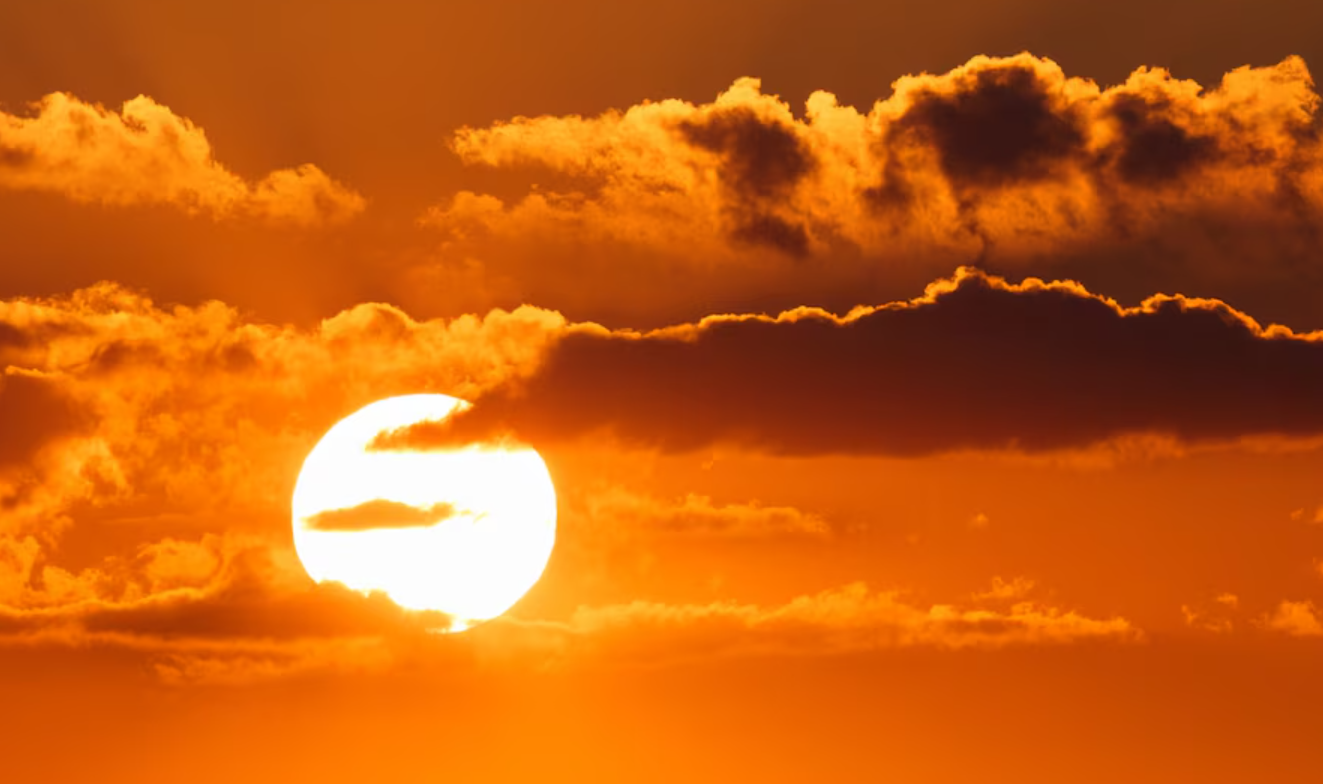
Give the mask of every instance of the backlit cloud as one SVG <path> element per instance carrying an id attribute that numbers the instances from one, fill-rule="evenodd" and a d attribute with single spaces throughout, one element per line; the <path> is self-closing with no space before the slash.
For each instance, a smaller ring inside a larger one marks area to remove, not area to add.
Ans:
<path id="1" fill-rule="evenodd" d="M 650 332 L 579 330 L 559 340 L 533 376 L 489 393 L 441 428 L 416 433 L 419 444 L 480 439 L 509 429 L 534 444 L 608 430 L 626 442 L 671 451 L 688 451 L 724 442 L 785 454 L 849 453 L 911 455 L 966 449 L 1010 449 L 1030 452 L 1078 447 L 1134 433 L 1159 433 L 1190 442 L 1218 442 L 1253 436 L 1308 437 L 1323 433 L 1323 415 L 1316 404 L 1323 392 L 1323 339 L 1260 324 L 1221 302 L 1159 295 L 1128 309 L 1073 284 L 1029 280 L 1017 285 L 966 268 L 915 300 L 855 310 L 843 317 L 808 308 L 777 316 L 715 316 L 694 324 Z"/>

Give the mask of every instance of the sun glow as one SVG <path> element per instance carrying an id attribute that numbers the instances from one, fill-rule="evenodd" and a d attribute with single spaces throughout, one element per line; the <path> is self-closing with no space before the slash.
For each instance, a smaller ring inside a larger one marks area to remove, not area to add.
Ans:
<path id="1" fill-rule="evenodd" d="M 369 405 L 337 423 L 307 456 L 293 496 L 293 534 L 298 556 L 310 576 L 318 582 L 335 581 L 362 592 L 381 591 L 405 609 L 441 611 L 453 618 L 450 631 L 459 631 L 504 613 L 540 578 L 554 545 L 556 518 L 555 492 L 545 464 L 536 451 L 525 446 L 483 444 L 454 449 L 372 451 L 368 445 L 380 434 L 424 422 L 440 421 L 470 404 L 438 393 L 387 398 Z"/>

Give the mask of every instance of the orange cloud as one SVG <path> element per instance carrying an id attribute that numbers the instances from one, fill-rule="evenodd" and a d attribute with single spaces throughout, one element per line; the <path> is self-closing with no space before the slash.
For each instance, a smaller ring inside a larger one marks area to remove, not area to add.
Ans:
<path id="1" fill-rule="evenodd" d="M 364 197 L 336 182 L 312 164 L 274 171 L 256 183 L 247 182 L 218 163 L 202 129 L 144 95 L 127 101 L 118 112 L 80 100 L 65 93 L 52 93 L 33 105 L 33 113 L 27 116 L 0 113 L 0 188 L 54 192 L 76 201 L 121 206 L 165 203 L 191 214 L 203 213 L 217 219 L 249 216 L 272 222 L 307 226 L 342 221 L 364 211 Z"/>
<path id="2" fill-rule="evenodd" d="M 859 583 L 796 598 L 786 604 L 770 607 L 732 602 L 669 604 L 650 602 L 580 607 L 565 621 L 500 618 L 458 637 L 427 633 L 437 620 L 405 613 L 381 596 L 365 597 L 334 585 L 290 585 L 263 573 L 262 559 L 255 551 L 232 561 L 225 579 L 202 591 L 175 591 L 123 604 L 89 603 L 53 610 L 20 612 L 0 609 L 0 644 L 8 646 L 68 646 L 114 648 L 143 654 L 160 679 L 174 685 L 251 682 L 315 671 L 379 671 L 405 660 L 462 665 L 475 657 L 512 667 L 643 662 L 662 663 L 711 657 L 774 655 L 825 655 L 915 647 L 932 647 L 958 650 L 1099 642 L 1132 643 L 1144 640 L 1144 633 L 1122 617 L 1098 619 L 1032 601 L 1018 601 L 1001 609 L 979 606 L 915 605 L 896 592 L 876 592 Z"/>
<path id="3" fill-rule="evenodd" d="M 626 440 L 672 450 L 726 438 L 760 451 L 925 450 L 972 446 L 1049 449 L 1138 429 L 1165 429 L 1189 439 L 1312 432 L 1318 337 L 1261 325 L 1218 301 L 1161 296 L 1127 309 L 1071 283 L 1009 282 L 966 270 L 913 300 L 860 308 L 842 317 L 808 307 L 777 316 L 725 315 L 648 333 L 569 323 L 557 313 L 531 307 L 452 319 L 416 320 L 390 305 L 362 304 L 306 330 L 254 322 L 221 303 L 163 309 L 141 295 L 105 283 L 65 297 L 0 301 L 0 361 L 6 368 L 0 411 L 16 437 L 5 442 L 0 471 L 0 625 L 10 640 L 60 639 L 148 648 L 180 680 L 322 666 L 305 648 L 310 640 L 410 640 L 424 625 L 381 599 L 309 583 L 288 548 L 288 498 L 301 458 L 332 422 L 367 402 L 393 394 L 435 389 L 478 401 L 473 410 L 541 437 L 566 439 L 607 427 Z M 920 605 L 858 587 L 801 598 L 779 608 L 746 603 L 608 604 L 556 621 L 525 622 L 526 629 L 550 629 L 532 645 L 535 650 L 640 650 L 664 658 L 671 651 L 823 651 L 906 645 L 978 647 L 1060 640 L 1127 638 L 1137 633 L 1127 620 L 1100 620 L 1024 600 L 1029 583 L 996 584 L 970 606 Z M 823 518 L 793 506 L 719 502 L 697 492 L 675 497 L 607 488 L 577 495 L 573 516 L 619 522 L 650 534 L 758 537 L 827 533 Z M 59 545 L 127 508 L 145 517 L 114 536 L 135 540 L 74 564 Z M 288 656 L 252 647 L 254 639 L 288 641 Z M 681 415 L 649 409 L 681 401 Z"/>
<path id="4" fill-rule="evenodd" d="M 205 533 L 196 539 L 166 538 L 137 545 L 132 554 L 106 556 L 99 564 L 72 571 L 50 563 L 50 544 L 58 541 L 59 529 L 48 529 L 24 536 L 0 533 L 0 611 L 8 610 L 17 617 L 55 617 L 97 606 L 110 607 L 125 606 L 159 597 L 197 596 L 227 579 L 234 561 L 266 546 L 249 535 Z"/>
<path id="5" fill-rule="evenodd" d="M 1218 633 L 1231 633 L 1235 625 L 1230 615 L 1239 608 L 1240 600 L 1235 594 L 1224 593 L 1217 596 L 1211 604 L 1196 608 L 1185 605 L 1181 605 L 1181 612 L 1187 627 Z"/>
<path id="6" fill-rule="evenodd" d="M 1013 601 L 1022 599 L 1032 592 L 1036 585 L 1035 581 L 1025 577 L 1016 577 L 1008 581 L 998 576 L 994 576 L 990 589 L 973 593 L 972 598 L 976 601 Z"/>
<path id="7" fill-rule="evenodd" d="M 707 536 L 752 537 L 791 535 L 825 536 L 832 530 L 821 516 L 789 506 L 764 505 L 756 501 L 720 504 L 705 495 L 690 493 L 676 499 L 665 499 L 637 493 L 619 486 L 612 486 L 585 493 L 572 508 L 573 523 L 582 529 L 658 534 Z"/>
<path id="8" fill-rule="evenodd" d="M 54 518 L 75 501 L 151 499 L 196 510 L 270 508 L 283 505 L 302 455 L 330 424 L 361 405 L 392 394 L 433 390 L 470 397 L 511 373 L 527 372 L 565 323 L 558 314 L 533 308 L 419 323 L 390 306 L 366 304 L 347 310 L 309 331 L 250 322 L 220 303 L 164 309 L 139 295 L 105 283 L 62 298 L 0 301 L 0 322 L 14 338 L 0 348 L 0 363 L 6 366 L 0 414 L 15 436 L 5 440 L 0 465 L 0 530 L 49 529 Z"/>
<path id="9" fill-rule="evenodd" d="M 308 330 L 251 322 L 223 304 L 167 308 L 117 286 L 102 284 L 65 297 L 0 301 L 0 367 L 5 367 L 0 392 L 0 605 L 26 633 L 74 623 L 85 633 L 137 633 L 135 623 L 154 624 L 154 633 L 199 634 L 206 623 L 227 623 L 234 632 L 262 627 L 265 608 L 307 590 L 307 579 L 288 551 L 288 501 L 300 462 L 323 432 L 339 418 L 380 397 L 432 389 L 470 397 L 511 373 L 527 373 L 565 322 L 558 314 L 534 308 L 419 322 L 386 305 L 360 304 Z M 279 556 L 284 561 L 236 583 L 241 564 Z M 89 552 L 72 560 L 62 545 L 73 536 Z M 227 616 L 220 609 L 242 600 L 246 609 Z M 351 622 L 346 635 L 363 631 Z"/>
<path id="10" fill-rule="evenodd" d="M 428 633 L 446 620 L 436 613 L 406 613 L 381 595 L 364 596 L 334 584 L 313 585 L 293 564 L 291 553 L 260 540 L 209 536 L 198 542 L 164 541 L 140 548 L 139 560 L 113 575 L 109 568 L 69 576 L 87 590 L 50 603 L 17 607 L 9 596 L 0 605 L 0 645 L 101 647 L 133 651 L 144 656 L 161 680 L 173 684 L 250 682 L 312 671 L 367 671 L 384 669 L 402 660 L 464 662 L 475 656 L 517 667 L 590 662 L 670 661 L 712 656 L 823 655 L 918 646 L 961 649 L 1099 641 L 1136 642 L 1143 633 L 1124 618 L 1098 619 L 1026 599 L 1033 586 L 1028 581 L 996 582 L 991 593 L 975 595 L 973 605 L 917 605 L 898 592 L 876 592 L 859 583 L 793 599 L 784 605 L 768 607 L 744 603 L 672 604 L 650 602 L 578 607 L 566 621 L 499 619 L 457 638 Z M 0 549 L 0 575 L 10 574 L 12 552 Z M 33 563 L 40 553 L 31 541 L 19 557 Z"/>
<path id="11" fill-rule="evenodd" d="M 548 648 L 566 656 L 609 654 L 615 660 L 682 660 L 697 657 L 741 655 L 822 655 L 920 646 L 953 649 L 984 649 L 1018 645 L 1063 644 L 1093 641 L 1132 642 L 1143 640 L 1143 633 L 1123 618 L 1096 619 L 1033 602 L 1019 602 L 1004 610 L 939 604 L 925 607 L 906 602 L 898 592 L 874 592 L 861 582 L 796 598 L 785 604 L 771 607 L 731 602 L 674 605 L 640 601 L 627 604 L 579 608 L 567 623 L 533 623 L 532 630 L 559 640 Z M 518 621 L 504 621 L 501 626 L 518 625 Z"/>
<path id="12" fill-rule="evenodd" d="M 199 542 L 163 541 L 141 547 L 134 561 L 107 560 L 103 566 L 73 575 L 45 566 L 46 596 L 38 597 L 29 589 L 17 602 L 13 596 L 0 596 L 0 644 L 8 646 L 67 646 L 122 649 L 142 654 L 161 680 L 171 684 L 249 682 L 316 670 L 353 671 L 381 669 L 396 660 L 395 653 L 412 639 L 429 637 L 427 629 L 443 627 L 447 621 L 437 613 L 406 613 L 381 595 L 364 596 L 333 584 L 313 585 L 292 562 L 293 555 L 266 541 L 208 535 Z M 5 575 L 13 575 L 0 538 L 0 589 Z M 63 584 L 79 584 L 78 593 L 57 590 L 50 584 L 55 573 Z M 41 555 L 34 541 L 24 554 L 30 562 Z"/>
<path id="13" fill-rule="evenodd" d="M 1323 206 L 1318 148 L 1309 131 L 1319 100 L 1304 62 L 1292 57 L 1273 67 L 1236 69 L 1209 91 L 1160 69 L 1140 68 L 1123 84 L 1103 90 L 1088 80 L 1068 77 L 1050 60 L 1023 54 L 1007 58 L 978 57 L 943 75 L 905 76 L 866 114 L 839 104 L 830 92 L 813 93 L 801 121 L 781 99 L 761 93 L 759 80 L 742 78 L 712 103 L 697 105 L 675 100 L 644 104 L 592 118 L 543 116 L 457 131 L 452 146 L 464 162 L 495 167 L 538 166 L 584 181 L 583 192 L 537 192 L 509 209 L 494 197 L 463 193 L 452 205 L 428 212 L 427 222 L 449 227 L 485 223 L 516 231 L 551 221 L 620 238 L 684 240 L 688 247 L 720 237 L 736 245 L 777 249 L 794 256 L 825 251 L 841 240 L 870 251 L 908 252 L 920 243 L 987 251 L 992 245 L 1050 248 L 1112 230 L 1118 217 L 1136 227 L 1166 209 L 1276 207 L 1290 200 L 1312 212 Z"/>
<path id="14" fill-rule="evenodd" d="M 1312 637 L 1323 636 L 1323 618 L 1314 604 L 1308 601 L 1282 601 L 1262 622 L 1265 628 L 1297 637 Z"/>
<path id="15" fill-rule="evenodd" d="M 966 263 L 1002 273 L 1068 275 L 1116 296 L 1163 289 L 1248 293 L 1299 318 L 1309 317 L 1298 288 L 1284 297 L 1266 297 L 1253 283 L 1289 289 L 1318 247 L 1313 228 L 1323 215 L 1323 151 L 1314 128 L 1319 99 L 1304 61 L 1293 57 L 1271 67 L 1235 69 L 1209 89 L 1160 69 L 1139 68 L 1124 83 L 1107 88 L 1067 74 L 1052 60 L 1022 54 L 1007 58 L 977 57 L 947 73 L 904 76 L 868 110 L 841 105 L 831 93 L 815 92 L 800 113 L 751 78 L 740 79 L 711 102 L 651 101 L 594 116 L 529 116 L 456 132 L 451 146 L 466 164 L 509 170 L 537 185 L 515 200 L 465 190 L 427 210 L 421 221 L 445 234 L 439 268 L 480 262 L 516 278 L 523 296 L 650 324 L 695 317 L 694 302 L 721 302 L 721 308 L 780 309 L 808 302 L 846 309 L 865 297 L 892 297 L 917 281 Z M 585 277 L 595 280 L 593 287 L 563 285 Z"/>

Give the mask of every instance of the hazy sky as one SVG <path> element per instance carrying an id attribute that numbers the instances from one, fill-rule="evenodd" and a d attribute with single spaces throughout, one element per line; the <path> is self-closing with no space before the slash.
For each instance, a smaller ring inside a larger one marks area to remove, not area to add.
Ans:
<path id="1" fill-rule="evenodd" d="M 1323 63 L 1323 7 L 1307 2 L 673 2 L 650 7 L 608 2 L 51 2 L 0 7 L 0 692 L 8 697 L 0 733 L 9 771 L 46 780 L 569 781 L 1314 781 L 1323 651 L 1323 143 L 1312 69 Z M 311 582 L 293 550 L 289 500 L 305 455 L 332 424 L 380 397 L 438 391 L 475 402 L 453 429 L 397 432 L 409 448 L 437 449 L 453 438 L 515 434 L 541 451 L 557 489 L 559 535 L 544 577 L 506 616 L 459 635 L 435 635 L 384 597 Z"/>

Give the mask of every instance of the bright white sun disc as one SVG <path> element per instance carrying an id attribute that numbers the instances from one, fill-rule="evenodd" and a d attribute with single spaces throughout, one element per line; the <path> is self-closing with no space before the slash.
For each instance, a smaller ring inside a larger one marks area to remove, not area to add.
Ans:
<path id="1" fill-rule="evenodd" d="M 293 529 L 295 549 L 307 573 L 317 582 L 335 581 L 362 592 L 381 591 L 405 609 L 439 611 L 453 618 L 451 630 L 461 630 L 504 613 L 540 578 L 555 542 L 556 496 L 544 461 L 530 447 L 496 444 L 439 449 L 397 444 L 390 450 L 369 448 L 381 434 L 408 432 L 410 426 L 440 421 L 470 404 L 441 394 L 422 394 L 380 399 L 340 421 L 322 438 L 305 460 L 293 496 Z"/>

